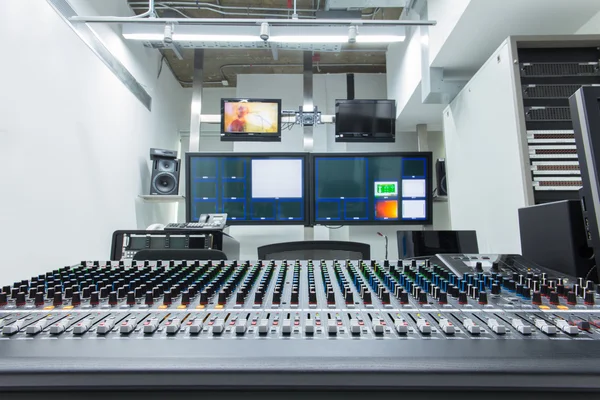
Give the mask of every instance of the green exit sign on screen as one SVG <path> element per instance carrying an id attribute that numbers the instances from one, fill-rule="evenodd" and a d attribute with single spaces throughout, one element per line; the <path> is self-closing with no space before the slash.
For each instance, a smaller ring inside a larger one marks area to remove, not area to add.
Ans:
<path id="1" fill-rule="evenodd" d="M 398 182 L 375 182 L 375 197 L 390 197 L 398 195 Z"/>

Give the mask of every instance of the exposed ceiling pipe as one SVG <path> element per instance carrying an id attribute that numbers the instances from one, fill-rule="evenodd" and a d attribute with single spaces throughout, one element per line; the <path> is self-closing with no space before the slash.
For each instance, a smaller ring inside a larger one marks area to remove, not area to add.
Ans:
<path id="1" fill-rule="evenodd" d="M 217 8 L 223 10 L 233 10 L 262 11 L 276 11 L 287 12 L 288 10 L 287 8 L 275 7 L 259 7 L 229 6 L 219 5 L 211 3 L 199 2 L 188 2 L 164 1 L 162 2 L 157 2 L 155 6 L 163 5 L 167 5 L 173 7 L 178 7 L 185 8 L 196 9 L 200 6 Z M 140 1 L 138 2 L 130 2 L 129 5 L 132 6 L 144 6 L 148 3 Z M 316 9 L 297 9 L 298 13 L 299 12 L 315 13 Z"/>
<path id="2" fill-rule="evenodd" d="M 155 16 L 155 0 L 149 0 L 148 7 L 148 11 L 142 14 L 135 16 L 134 17 L 134 18 L 153 17 Z"/>
<path id="3" fill-rule="evenodd" d="M 218 10 L 210 7 L 205 6 L 195 7 L 174 7 L 164 4 L 157 4 L 156 7 L 157 10 L 171 10 L 181 15 L 186 18 L 193 18 L 188 15 L 179 9 L 199 10 L 203 10 L 210 11 L 216 13 L 220 15 L 237 16 L 262 17 L 284 17 L 284 14 L 253 13 L 235 12 L 231 12 Z M 301 15 L 300 18 L 316 18 L 313 16 L 307 16 Z M 130 7 L 134 10 L 142 8 L 138 6 L 133 6 L 135 7 Z"/>
<path id="4" fill-rule="evenodd" d="M 261 63 L 256 64 L 226 64 L 221 66 L 220 69 L 221 74 L 224 80 L 227 80 L 227 77 L 224 71 L 225 69 L 238 68 L 268 67 L 276 68 L 287 67 L 303 67 L 303 64 L 300 63 L 296 64 L 283 64 Z M 322 67 L 385 67 L 387 64 L 363 63 L 354 64 L 348 63 L 320 63 L 319 66 Z"/>

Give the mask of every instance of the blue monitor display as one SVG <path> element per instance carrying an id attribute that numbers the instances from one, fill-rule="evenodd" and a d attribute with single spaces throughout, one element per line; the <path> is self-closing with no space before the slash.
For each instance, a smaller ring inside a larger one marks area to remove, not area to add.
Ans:
<path id="1" fill-rule="evenodd" d="M 188 222 L 198 221 L 199 215 L 207 213 L 228 213 L 228 225 L 277 224 L 305 224 L 309 223 L 307 196 L 308 156 L 303 153 L 230 153 L 226 154 L 214 153 L 188 153 L 186 161 L 186 194 L 186 217 Z"/>
<path id="2" fill-rule="evenodd" d="M 432 224 L 432 154 L 425 152 L 418 153 L 394 153 L 316 154 L 312 156 L 313 179 L 312 183 L 313 201 L 311 207 L 313 224 L 332 225 L 364 224 L 377 225 L 381 224 L 408 225 Z"/>

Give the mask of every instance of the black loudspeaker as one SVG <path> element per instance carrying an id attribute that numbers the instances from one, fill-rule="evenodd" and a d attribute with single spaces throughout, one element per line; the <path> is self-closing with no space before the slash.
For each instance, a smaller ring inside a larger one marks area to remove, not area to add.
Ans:
<path id="1" fill-rule="evenodd" d="M 583 215 L 580 201 L 574 200 L 566 200 L 555 202 L 518 209 L 522 253 L 523 257 L 540 265 L 568 275 L 585 278 L 596 281 L 597 277 L 593 270 L 595 263 L 594 252 L 587 242 Z"/>
<path id="2" fill-rule="evenodd" d="M 447 187 L 446 168 L 445 159 L 436 159 L 436 169 L 437 191 L 437 196 L 447 196 L 448 192 Z"/>
<path id="3" fill-rule="evenodd" d="M 155 149 L 150 149 L 150 156 L 152 161 L 153 161 L 151 182 L 150 185 L 150 195 L 178 195 L 180 169 L 180 160 L 176 158 L 178 153 L 174 151 Z"/>

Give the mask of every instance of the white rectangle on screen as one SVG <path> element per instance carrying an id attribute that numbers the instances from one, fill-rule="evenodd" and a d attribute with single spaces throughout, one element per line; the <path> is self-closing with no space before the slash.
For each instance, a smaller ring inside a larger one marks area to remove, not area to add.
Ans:
<path id="1" fill-rule="evenodd" d="M 406 179 L 402 181 L 402 197 L 426 197 L 426 180 L 416 179 Z"/>
<path id="2" fill-rule="evenodd" d="M 402 219 L 422 219 L 426 218 L 426 200 L 402 200 Z"/>
<path id="3" fill-rule="evenodd" d="M 252 198 L 301 198 L 303 193 L 303 164 L 302 160 L 296 159 L 256 159 L 252 161 Z"/>

